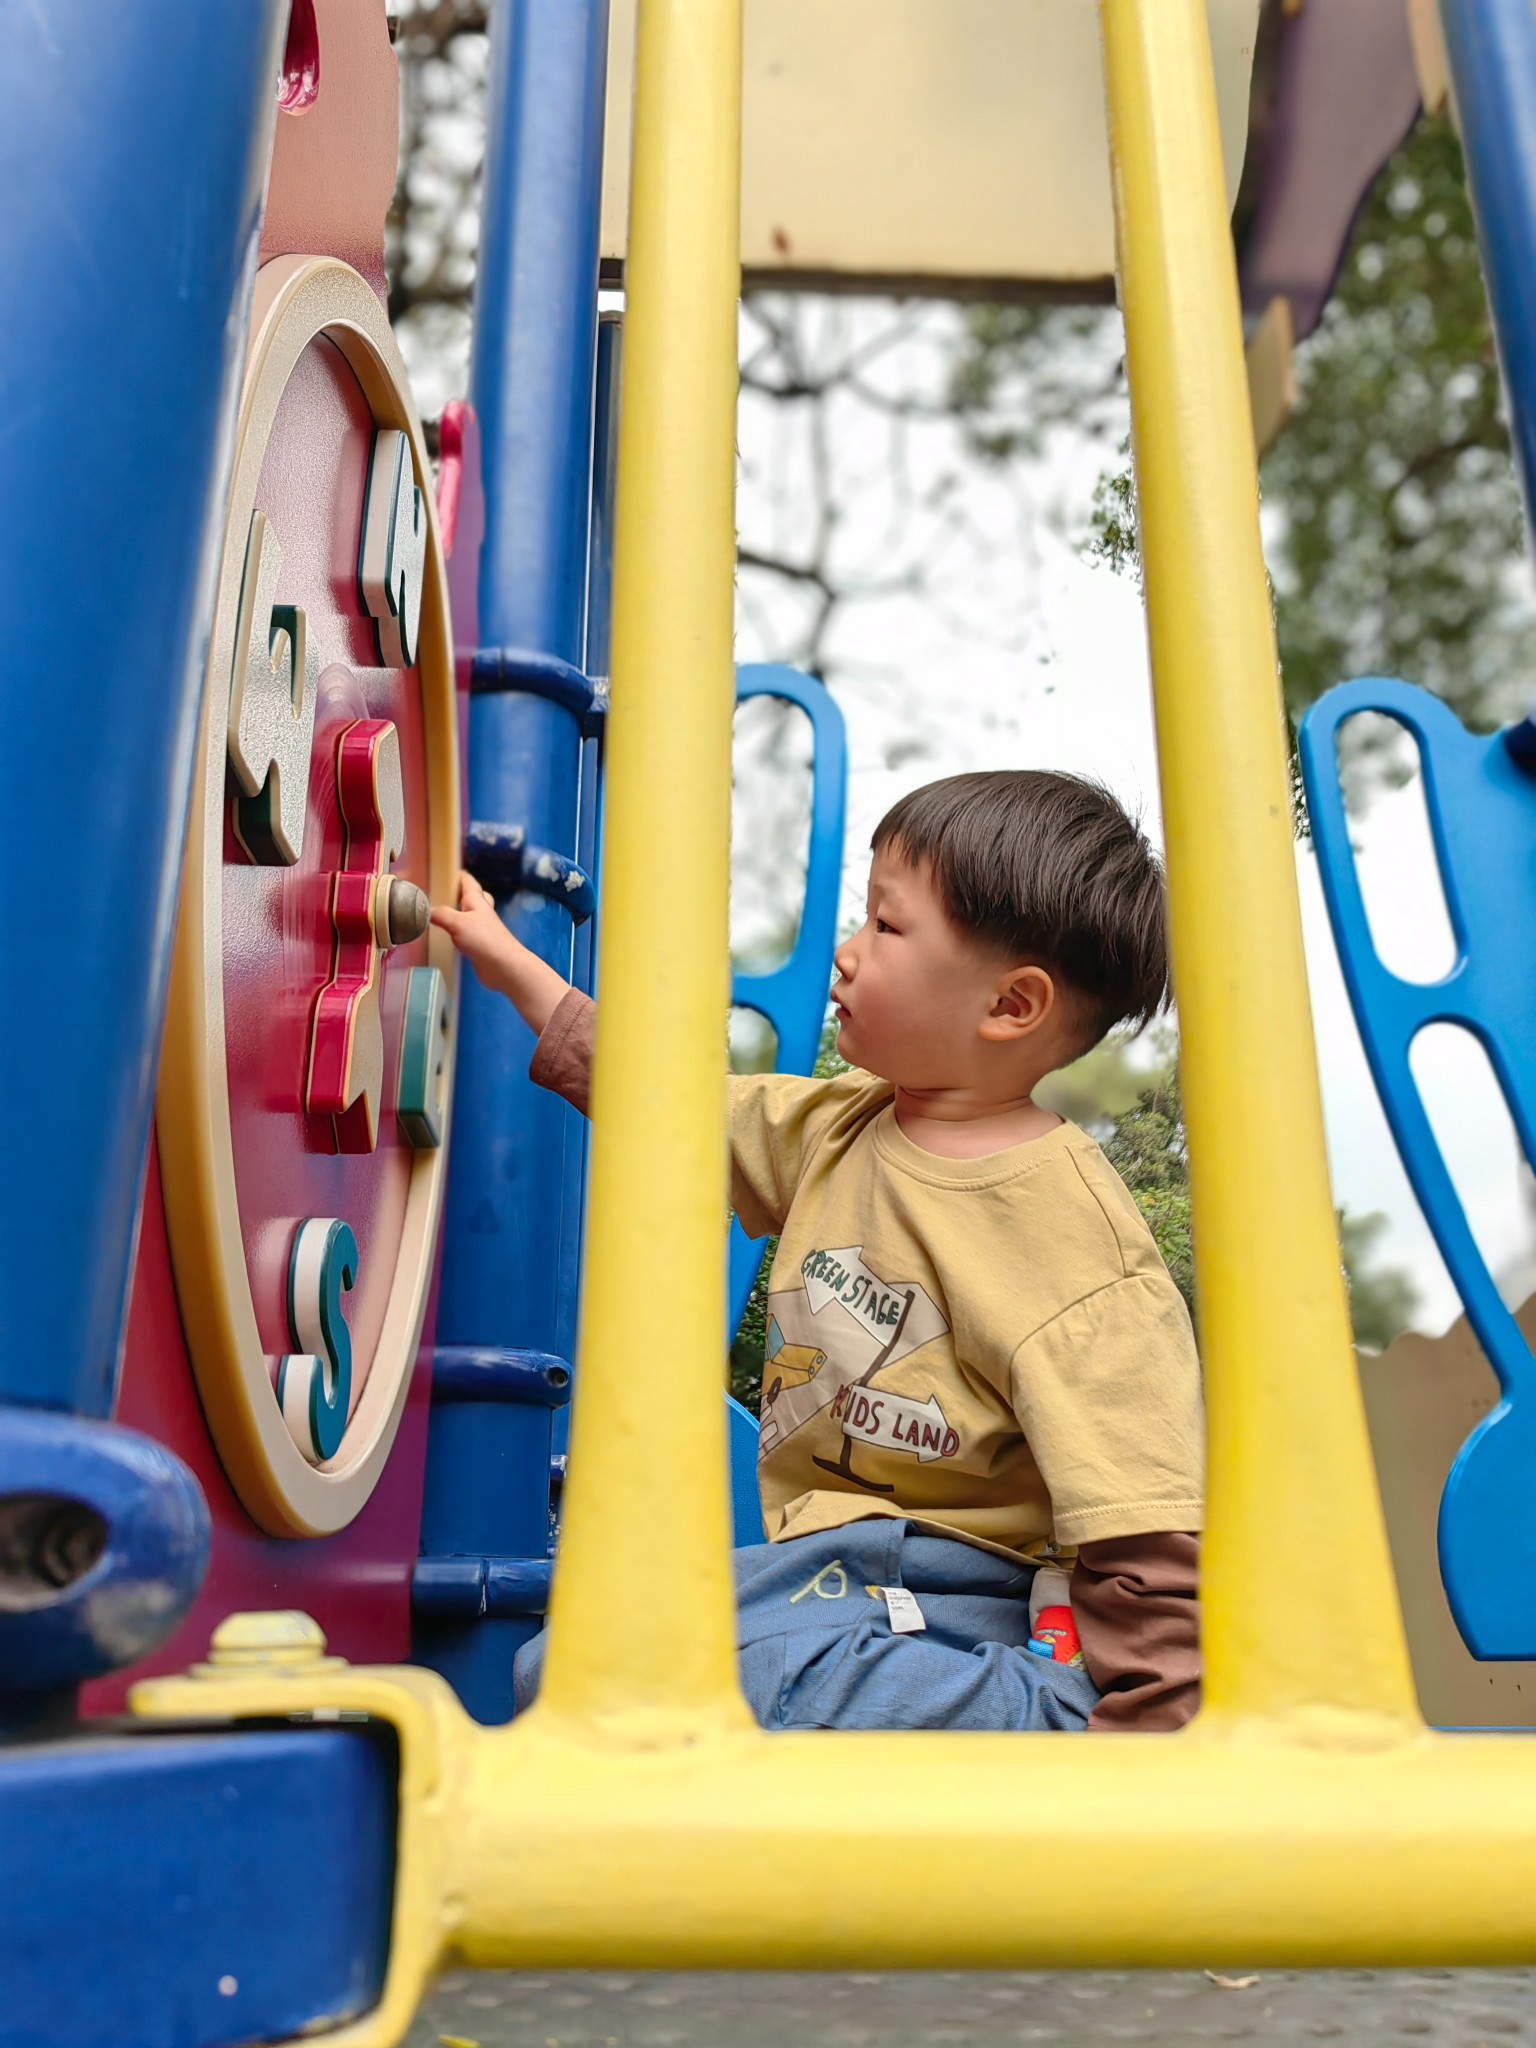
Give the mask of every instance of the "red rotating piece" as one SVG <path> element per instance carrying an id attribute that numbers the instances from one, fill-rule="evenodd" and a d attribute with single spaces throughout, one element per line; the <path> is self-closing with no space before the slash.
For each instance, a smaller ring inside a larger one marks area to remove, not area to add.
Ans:
<path id="1" fill-rule="evenodd" d="M 375 1150 L 384 1073 L 384 1044 L 380 1008 L 384 950 L 420 935 L 425 926 L 427 905 L 421 891 L 387 872 L 404 848 L 405 812 L 398 737 L 393 721 L 364 718 L 347 727 L 337 746 L 337 801 L 347 831 L 343 868 L 332 876 L 330 911 L 335 934 L 332 977 L 317 999 L 312 1028 L 306 1102 L 309 1114 L 330 1118 L 337 1153 L 366 1153 Z"/>

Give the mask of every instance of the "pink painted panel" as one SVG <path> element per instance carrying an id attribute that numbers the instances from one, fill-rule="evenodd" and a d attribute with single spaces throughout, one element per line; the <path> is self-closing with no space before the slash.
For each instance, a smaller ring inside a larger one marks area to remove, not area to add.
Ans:
<path id="1" fill-rule="evenodd" d="M 385 299 L 383 227 L 395 186 L 399 135 L 399 75 L 382 0 L 312 0 L 313 36 L 305 24 L 303 64 L 295 64 L 294 85 L 303 73 L 304 89 L 289 92 L 294 105 L 279 108 L 260 247 L 262 263 L 281 255 L 333 254 L 353 265 Z"/>
<path id="2" fill-rule="evenodd" d="M 172 1278 L 156 1146 L 152 1143 L 117 1420 L 164 1443 L 193 1470 L 206 1495 L 213 1523 L 212 1559 L 205 1585 L 182 1627 L 155 1654 L 131 1669 L 85 1687 L 82 1710 L 90 1716 L 121 1711 L 128 1685 L 140 1677 L 181 1670 L 205 1655 L 212 1630 L 229 1612 L 294 1607 L 315 1616 L 334 1651 L 356 1662 L 403 1662 L 410 1647 L 409 1579 L 418 1550 L 430 1393 L 430 1359 L 438 1308 L 435 1276 L 408 1399 L 388 1465 L 367 1504 L 351 1525 L 331 1538 L 303 1541 L 268 1538 L 252 1524 L 230 1488 L 206 1427 L 187 1358 Z"/>

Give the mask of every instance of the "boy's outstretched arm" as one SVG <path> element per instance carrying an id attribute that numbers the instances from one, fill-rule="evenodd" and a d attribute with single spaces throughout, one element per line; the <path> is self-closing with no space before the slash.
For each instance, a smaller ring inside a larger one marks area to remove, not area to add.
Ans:
<path id="1" fill-rule="evenodd" d="M 458 909 L 434 908 L 431 921 L 445 932 L 487 989 L 507 996 L 539 1041 L 529 1073 L 535 1082 L 563 1096 L 585 1115 L 587 1111 L 595 1006 L 552 967 L 520 943 L 502 924 L 492 900 L 470 874 L 460 873 Z"/>
<path id="2" fill-rule="evenodd" d="M 444 931 L 487 989 L 506 995 L 535 1034 L 541 1033 L 571 985 L 556 970 L 525 947 L 502 924 L 492 899 L 469 873 L 460 872 L 458 908 L 433 907 L 432 922 Z"/>

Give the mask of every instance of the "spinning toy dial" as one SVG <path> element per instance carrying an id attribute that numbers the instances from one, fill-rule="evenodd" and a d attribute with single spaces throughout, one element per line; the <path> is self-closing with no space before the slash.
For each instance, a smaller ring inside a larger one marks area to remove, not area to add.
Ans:
<path id="1" fill-rule="evenodd" d="M 177 1294 L 202 1405 L 220 1458 L 248 1514 L 274 1535 L 319 1535 L 344 1526 L 365 1502 L 389 1453 L 415 1362 L 436 1240 L 453 1016 L 452 951 L 428 926 L 428 898 L 451 892 L 459 831 L 454 680 L 443 569 L 420 430 L 378 295 L 358 273 L 334 258 L 279 257 L 259 271 L 206 692 L 158 1110 L 163 1186 Z"/>

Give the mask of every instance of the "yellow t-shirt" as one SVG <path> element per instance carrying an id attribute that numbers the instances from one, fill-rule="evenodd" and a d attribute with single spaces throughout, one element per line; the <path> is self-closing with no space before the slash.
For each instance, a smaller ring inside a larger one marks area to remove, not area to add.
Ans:
<path id="1" fill-rule="evenodd" d="M 927 1154 L 898 1129 L 890 1083 L 857 1070 L 827 1082 L 773 1074 L 732 1078 L 733 1204 L 749 1235 L 781 1235 L 768 1295 L 759 1472 L 767 1534 L 779 1540 L 878 1515 L 897 1516 L 1006 1554 L 1037 1554 L 1114 1536 L 1200 1529 L 1203 1515 L 1203 1427 L 1198 1364 L 1187 1311 L 1128 1192 L 1092 1139 L 1073 1125 L 988 1157 L 959 1161 Z"/>

